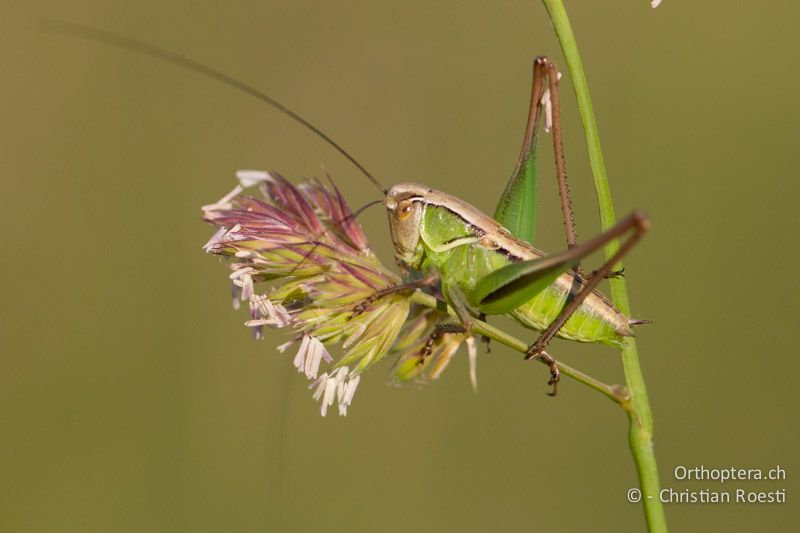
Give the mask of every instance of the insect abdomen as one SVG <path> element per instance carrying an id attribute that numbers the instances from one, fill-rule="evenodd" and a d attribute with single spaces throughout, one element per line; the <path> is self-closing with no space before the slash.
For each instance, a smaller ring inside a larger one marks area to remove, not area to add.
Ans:
<path id="1" fill-rule="evenodd" d="M 558 332 L 556 336 L 580 342 L 602 343 L 618 346 L 624 337 L 632 334 L 626 317 L 598 293 L 592 293 L 581 305 Z M 511 313 L 514 318 L 525 326 L 541 331 L 552 323 L 566 304 L 571 284 L 578 288 L 573 274 L 565 274 L 547 289 Z"/>
<path id="2" fill-rule="evenodd" d="M 559 331 L 556 336 L 580 342 L 600 343 L 618 346 L 624 337 L 632 334 L 627 318 L 596 290 L 590 294 Z M 428 258 L 444 273 L 445 278 L 442 282 L 458 284 L 465 294 L 469 294 L 478 280 L 489 273 L 511 263 L 512 259 L 502 250 L 487 249 L 479 244 L 471 244 L 456 247 L 444 252 L 427 251 Z M 510 313 L 512 317 L 526 327 L 540 331 L 546 329 L 555 319 L 567 303 L 568 295 L 576 293 L 580 286 L 573 273 L 565 273 L 544 291 Z"/>

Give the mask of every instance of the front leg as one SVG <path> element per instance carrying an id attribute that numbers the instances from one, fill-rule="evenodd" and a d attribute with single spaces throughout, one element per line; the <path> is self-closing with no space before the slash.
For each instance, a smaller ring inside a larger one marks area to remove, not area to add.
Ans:
<path id="1" fill-rule="evenodd" d="M 457 285 L 451 284 L 442 284 L 442 290 L 443 294 L 450 305 L 453 309 L 463 328 L 465 333 L 469 336 L 474 324 L 474 319 L 469 307 L 465 294 Z"/>
<path id="2" fill-rule="evenodd" d="M 396 285 L 377 291 L 364 299 L 355 306 L 349 319 L 351 319 L 363 313 L 377 300 L 385 296 L 399 292 L 424 288 L 436 285 L 440 282 L 441 278 L 440 273 L 436 270 L 431 270 L 423 278 L 405 283 Z"/>
<path id="3" fill-rule="evenodd" d="M 442 291 L 449 302 L 464 329 L 462 333 L 466 333 L 469 337 L 472 333 L 472 328 L 475 324 L 474 318 L 469 309 L 469 305 L 463 291 L 457 286 L 452 286 L 442 287 Z M 492 351 L 490 347 L 492 340 L 488 337 L 481 335 L 481 339 L 486 344 L 486 354 Z M 481 312 L 478 316 L 478 320 L 486 323 L 486 314 Z"/>

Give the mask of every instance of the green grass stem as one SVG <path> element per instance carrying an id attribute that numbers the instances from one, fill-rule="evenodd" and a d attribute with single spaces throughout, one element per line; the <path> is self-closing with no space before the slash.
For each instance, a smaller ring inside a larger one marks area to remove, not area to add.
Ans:
<path id="1" fill-rule="evenodd" d="M 629 400 L 620 403 L 629 418 L 629 443 L 638 473 L 648 531 L 661 533 L 667 531 L 665 514 L 659 498 L 660 489 L 658 471 L 653 446 L 653 421 L 644 379 L 640 366 L 636 342 L 633 338 L 627 338 L 621 354 Z M 616 219 L 595 117 L 592 105 L 587 81 L 573 31 L 562 0 L 542 0 L 546 8 L 558 38 L 574 88 L 585 135 L 590 163 L 595 182 L 602 229 L 606 230 L 614 225 Z M 624 313 L 630 316 L 630 307 L 625 278 L 620 277 L 610 280 L 612 301 Z M 605 248 L 606 258 L 611 257 L 619 247 L 615 240 Z M 623 265 L 617 265 L 615 269 L 621 269 Z"/>

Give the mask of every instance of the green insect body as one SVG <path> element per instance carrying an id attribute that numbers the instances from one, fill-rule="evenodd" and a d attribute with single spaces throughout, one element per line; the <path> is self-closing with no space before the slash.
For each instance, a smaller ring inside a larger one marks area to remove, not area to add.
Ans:
<path id="1" fill-rule="evenodd" d="M 349 321 L 380 299 L 396 292 L 428 288 L 440 283 L 441 292 L 461 324 L 436 324 L 416 364 L 431 354 L 431 345 L 446 332 L 470 333 L 476 318 L 492 315 L 506 315 L 531 329 L 541 331 L 539 338 L 527 348 L 525 359 L 538 359 L 550 367 L 551 396 L 556 394 L 559 372 L 557 362 L 544 350 L 554 335 L 573 341 L 621 346 L 625 337 L 632 335 L 631 326 L 647 321 L 629 319 L 595 289 L 603 278 L 617 274 L 613 269 L 649 228 L 649 220 L 643 212 L 635 211 L 593 239 L 577 244 L 563 152 L 558 90 L 559 74 L 555 65 L 544 56 L 535 58 L 528 121 L 521 151 L 513 174 L 501 196 L 493 218 L 456 197 L 416 183 L 400 183 L 387 190 L 363 165 L 320 129 L 267 94 L 216 69 L 157 46 L 94 27 L 51 20 L 50 29 L 149 56 L 214 79 L 258 99 L 302 125 L 345 157 L 384 194 L 383 204 L 386 209 L 397 262 L 423 273 L 424 277 L 379 290 L 354 306 Z M 557 178 L 568 246 L 566 251 L 548 256 L 529 244 L 535 237 L 537 172 L 536 167 L 537 133 L 543 110 L 546 130 L 551 129 Z M 357 383 L 359 371 L 347 378 L 349 390 L 345 395 L 342 360 L 335 376 L 326 374 L 324 384 L 322 413 L 332 404 L 334 391 L 338 396 L 340 413 L 345 413 Z M 615 252 L 587 278 L 580 268 L 580 259 L 620 238 Z M 321 344 L 317 338 L 316 357 L 319 365 Z M 300 358 L 306 372 L 310 372 L 304 360 L 307 354 Z M 386 352 L 381 348 L 372 355 Z"/>
<path id="2" fill-rule="evenodd" d="M 420 184 L 404 183 L 393 186 L 388 192 L 384 203 L 389 214 L 389 223 L 398 261 L 422 272 L 427 272 L 434 268 L 440 273 L 443 295 L 453 305 L 453 294 L 463 293 L 472 314 L 476 315 L 484 311 L 475 294 L 476 284 L 488 275 L 516 262 L 543 259 L 547 255 L 514 236 L 493 219 L 462 200 Z M 592 291 L 558 331 L 556 336 L 580 342 L 598 343 L 619 346 L 623 337 L 632 335 L 629 319 L 617 309 L 599 291 Z M 571 270 L 558 274 L 534 295 L 506 314 L 528 328 L 543 332 L 555 319 L 570 299 L 584 284 L 576 272 Z"/>

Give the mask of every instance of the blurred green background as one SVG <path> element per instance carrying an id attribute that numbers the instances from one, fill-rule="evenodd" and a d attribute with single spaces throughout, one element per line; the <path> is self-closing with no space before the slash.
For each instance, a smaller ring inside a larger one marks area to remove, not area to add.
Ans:
<path id="1" fill-rule="evenodd" d="M 376 198 L 374 189 L 336 153 L 302 128 L 243 94 L 170 65 L 106 46 L 38 31 L 35 17 L 46 16 L 98 26 L 184 53 L 264 89 L 327 131 L 386 183 L 412 180 L 450 191 L 490 213 L 515 162 L 526 118 L 531 58 L 544 52 L 560 62 L 558 45 L 539 2 L 368 2 L 360 1 L 156 2 L 4 2 L 0 34 L 0 161 L 5 240 L 2 257 L 0 525 L 4 531 L 641 531 L 643 510 L 624 497 L 637 480 L 626 442 L 627 421 L 618 408 L 596 393 L 566 380 L 557 399 L 546 397 L 546 370 L 501 347 L 479 358 L 479 394 L 469 388 L 465 357 L 458 357 L 440 381 L 423 388 L 386 387 L 389 360 L 365 376 L 347 418 L 321 418 L 304 380 L 274 348 L 286 338 L 277 332 L 255 342 L 242 325 L 246 315 L 231 311 L 226 266 L 199 249 L 213 231 L 200 221 L 200 207 L 231 190 L 236 168 L 272 168 L 294 178 L 331 172 L 354 207 Z M 654 410 L 657 454 L 663 486 L 675 488 L 788 490 L 788 503 L 771 505 L 668 504 L 667 519 L 674 531 L 777 531 L 798 524 L 798 297 L 798 172 L 800 9 L 795 2 L 665 1 L 658 11 L 641 1 L 568 3 L 592 89 L 617 212 L 646 208 L 655 228 L 625 263 L 635 315 L 656 321 L 639 329 L 640 351 Z M 568 164 L 582 238 L 598 232 L 597 210 L 571 86 L 565 76 L 563 94 Z M 779 464 L 787 470 L 786 482 L 692 483 L 673 479 L 675 466 L 770 467 Z M 552 354 L 610 383 L 623 380 L 615 350 L 557 341 Z M 551 165 L 543 155 L 538 246 L 554 252 L 564 246 Z M 391 264 L 385 215 L 375 208 L 362 218 L 375 249 Z"/>

